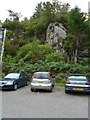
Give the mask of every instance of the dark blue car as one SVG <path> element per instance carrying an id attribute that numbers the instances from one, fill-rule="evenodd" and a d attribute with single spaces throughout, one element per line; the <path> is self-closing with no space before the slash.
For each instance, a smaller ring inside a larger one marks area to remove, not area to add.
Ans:
<path id="1" fill-rule="evenodd" d="M 30 84 L 29 83 L 29 77 L 23 73 L 11 73 L 7 75 L 1 80 L 0 81 L 0 89 L 3 89 L 1 90 L 6 89 L 12 89 L 16 90 L 18 88 L 22 86 Z"/>

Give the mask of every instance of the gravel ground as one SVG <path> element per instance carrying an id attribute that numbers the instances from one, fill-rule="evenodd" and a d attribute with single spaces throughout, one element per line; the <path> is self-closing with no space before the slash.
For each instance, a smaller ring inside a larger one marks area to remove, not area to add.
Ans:
<path id="1" fill-rule="evenodd" d="M 54 92 L 50 93 L 46 91 L 38 91 L 32 92 L 31 93 L 29 85 L 24 87 L 20 88 L 16 91 L 2 91 L 2 117 L 5 118 L 88 118 L 88 95 L 82 94 L 65 94 L 64 91 L 64 87 L 54 87 L 53 91 Z M 1 90 L 0 92 L 1 94 Z"/>

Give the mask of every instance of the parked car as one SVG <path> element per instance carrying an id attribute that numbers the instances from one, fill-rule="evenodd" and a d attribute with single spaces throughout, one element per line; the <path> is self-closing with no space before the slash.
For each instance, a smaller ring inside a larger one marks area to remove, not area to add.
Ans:
<path id="1" fill-rule="evenodd" d="M 11 73 L 7 75 L 1 80 L 0 81 L 0 87 L 2 90 L 5 89 L 12 89 L 16 90 L 17 88 L 22 86 L 30 84 L 29 83 L 29 77 L 27 76 L 23 73 Z"/>
<path id="2" fill-rule="evenodd" d="M 51 72 L 35 72 L 32 77 L 31 86 L 31 91 L 33 91 L 37 89 L 49 90 L 51 93 L 54 86 L 54 81 L 51 74 L 49 73 Z"/>
<path id="3" fill-rule="evenodd" d="M 77 92 L 75 91 L 79 92 L 83 92 L 90 93 L 90 83 L 86 77 L 86 76 L 78 74 L 73 74 L 75 75 L 69 75 L 66 80 L 65 85 L 65 93 L 72 92 L 70 91 L 74 91 Z"/>

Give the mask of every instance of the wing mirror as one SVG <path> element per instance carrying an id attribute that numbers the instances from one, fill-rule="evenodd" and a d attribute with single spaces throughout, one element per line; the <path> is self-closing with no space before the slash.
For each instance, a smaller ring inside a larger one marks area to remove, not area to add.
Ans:
<path id="1" fill-rule="evenodd" d="M 22 79 L 22 76 L 20 76 L 20 79 Z"/>

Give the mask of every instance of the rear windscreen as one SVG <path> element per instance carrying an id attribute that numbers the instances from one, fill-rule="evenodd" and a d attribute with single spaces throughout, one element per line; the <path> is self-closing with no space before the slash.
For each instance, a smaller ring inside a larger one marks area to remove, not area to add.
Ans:
<path id="1" fill-rule="evenodd" d="M 42 73 L 35 73 L 34 78 L 41 79 L 48 79 L 48 74 Z"/>
<path id="2" fill-rule="evenodd" d="M 73 78 L 69 78 L 66 80 L 73 81 L 87 81 L 87 79 L 83 79 L 75 78 L 77 79 Z"/>

